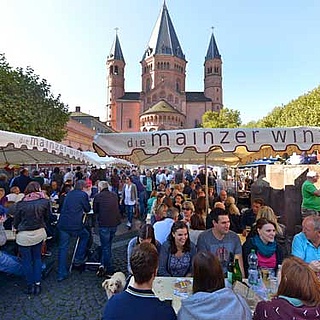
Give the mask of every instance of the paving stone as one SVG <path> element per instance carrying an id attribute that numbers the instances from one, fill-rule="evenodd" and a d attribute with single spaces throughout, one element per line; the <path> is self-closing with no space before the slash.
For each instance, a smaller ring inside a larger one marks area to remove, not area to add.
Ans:
<path id="1" fill-rule="evenodd" d="M 105 303 L 107 299 L 105 291 L 101 286 L 103 278 L 98 278 L 93 270 L 87 270 L 82 273 L 73 271 L 68 279 L 59 283 L 56 281 L 57 259 L 57 245 L 54 244 L 49 247 L 52 252 L 52 256 L 47 258 L 48 262 L 55 261 L 54 267 L 52 271 L 42 283 L 42 292 L 40 296 L 28 296 L 22 293 L 25 286 L 25 279 L 0 273 L 0 290 L 1 294 L 0 315 L 0 320 L 10 320 L 14 319 L 27 320 L 82 320 L 86 319 L 93 320 L 100 320 L 102 316 Z M 136 236 L 141 223 L 136 220 L 131 231 L 127 231 L 124 221 L 119 227 L 112 248 L 115 270 L 127 273 L 127 245 L 131 238 Z M 69 253 L 71 259 L 72 251 L 72 247 Z"/>

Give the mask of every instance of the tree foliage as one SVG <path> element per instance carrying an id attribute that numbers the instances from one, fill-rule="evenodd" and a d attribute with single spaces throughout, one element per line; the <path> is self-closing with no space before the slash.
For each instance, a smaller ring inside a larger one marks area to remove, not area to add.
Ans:
<path id="1" fill-rule="evenodd" d="M 20 68 L 13 69 L 8 63 L 4 55 L 0 53 L 0 129 L 3 130 L 16 132 L 45 137 L 52 140 L 61 141 L 66 133 L 64 128 L 69 119 L 69 114 L 67 106 L 60 101 L 60 94 L 56 98 L 50 91 L 50 86 L 45 79 L 41 79 L 35 74 L 33 68 L 27 67 L 26 69 Z"/>
<path id="2" fill-rule="evenodd" d="M 239 111 L 226 108 L 224 108 L 219 111 L 221 112 L 208 111 L 203 115 L 202 120 L 202 124 L 204 128 L 235 128 L 240 126 L 241 124 L 240 113 Z"/>
<path id="3" fill-rule="evenodd" d="M 255 123 L 251 123 L 246 125 L 252 127 L 282 127 L 305 126 L 320 126 L 320 86 L 307 93 L 288 103 L 287 105 L 275 107 L 268 115 L 259 120 Z"/>

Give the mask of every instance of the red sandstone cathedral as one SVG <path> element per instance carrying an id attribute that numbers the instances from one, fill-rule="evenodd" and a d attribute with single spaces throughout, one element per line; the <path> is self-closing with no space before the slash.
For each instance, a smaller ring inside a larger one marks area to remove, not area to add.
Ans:
<path id="1" fill-rule="evenodd" d="M 110 52 L 107 58 L 107 124 L 119 132 L 130 132 L 181 129 L 196 128 L 202 121 L 202 115 L 207 111 L 215 111 L 219 112 L 223 105 L 222 98 L 222 60 L 213 33 L 212 33 L 204 62 L 204 92 L 185 92 L 187 61 L 180 44 L 171 19 L 165 1 L 140 63 L 142 71 L 142 92 L 125 92 L 125 60 L 117 33 Z"/>

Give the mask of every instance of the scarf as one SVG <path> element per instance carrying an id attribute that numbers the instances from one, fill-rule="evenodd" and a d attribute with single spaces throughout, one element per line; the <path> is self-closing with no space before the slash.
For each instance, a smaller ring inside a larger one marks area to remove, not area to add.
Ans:
<path id="1" fill-rule="evenodd" d="M 24 196 L 23 201 L 31 201 L 40 199 L 45 198 L 43 192 L 41 191 L 39 192 L 33 192 Z"/>
<path id="2" fill-rule="evenodd" d="M 252 238 L 252 244 L 256 246 L 257 247 L 257 251 L 262 255 L 268 258 L 269 257 L 270 257 L 275 253 L 276 249 L 276 242 L 270 242 L 267 244 L 264 243 L 259 236 L 260 235 L 257 235 Z"/>

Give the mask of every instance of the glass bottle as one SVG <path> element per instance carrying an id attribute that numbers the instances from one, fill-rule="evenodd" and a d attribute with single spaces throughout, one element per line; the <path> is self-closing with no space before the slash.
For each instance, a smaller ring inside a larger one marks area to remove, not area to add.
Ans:
<path id="1" fill-rule="evenodd" d="M 237 259 L 235 259 L 235 263 L 233 277 L 233 282 L 238 281 L 242 282 L 242 275 L 239 263 L 239 260 Z"/>
<path id="2" fill-rule="evenodd" d="M 234 254 L 231 252 L 229 256 L 229 261 L 227 267 L 227 279 L 230 284 L 233 284 L 233 276 L 235 264 L 234 263 Z"/>

